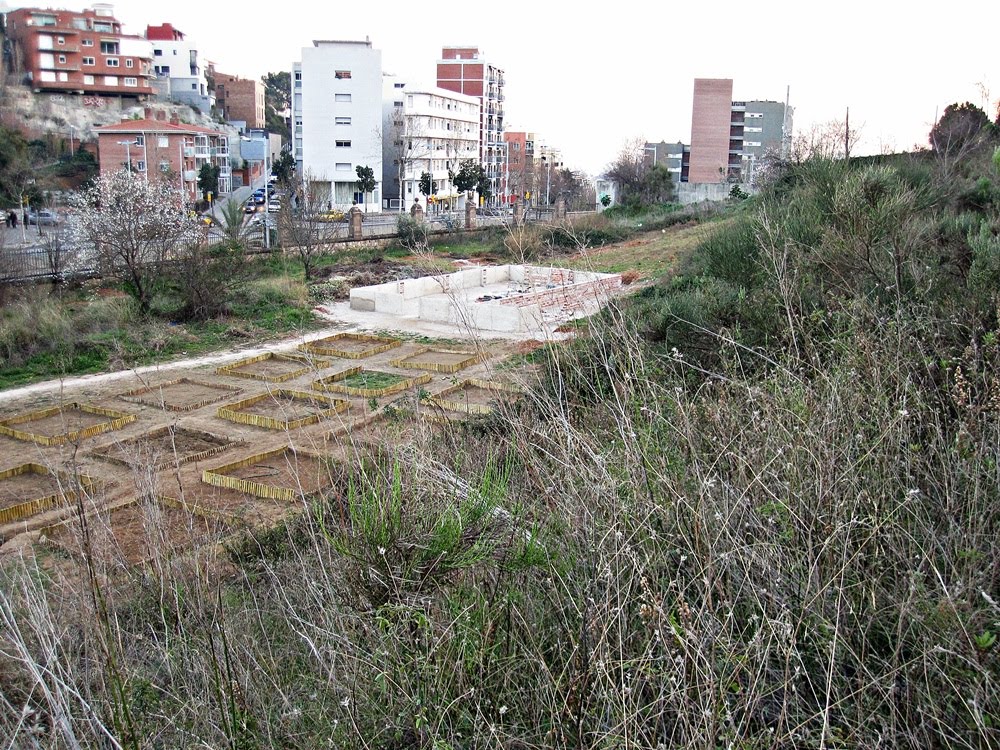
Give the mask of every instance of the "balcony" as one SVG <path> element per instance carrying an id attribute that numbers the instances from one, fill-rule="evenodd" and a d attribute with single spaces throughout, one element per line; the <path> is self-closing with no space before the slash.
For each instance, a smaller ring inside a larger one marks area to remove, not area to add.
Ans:
<path id="1" fill-rule="evenodd" d="M 183 156 L 186 158 L 193 158 L 195 155 L 195 151 L 194 147 L 188 146 L 183 147 Z"/>
<path id="2" fill-rule="evenodd" d="M 196 159 L 206 159 L 210 158 L 211 154 L 211 149 L 206 146 L 198 146 L 194 148 L 194 155 Z"/>
<path id="3" fill-rule="evenodd" d="M 224 146 L 220 146 L 214 147 L 211 150 L 212 155 L 217 157 L 224 156 L 228 156 L 230 152 L 229 151 L 228 144 Z"/>
<path id="4" fill-rule="evenodd" d="M 197 178 L 197 172 L 194 170 L 185 170 L 183 173 L 183 180 L 186 182 L 194 182 Z"/>

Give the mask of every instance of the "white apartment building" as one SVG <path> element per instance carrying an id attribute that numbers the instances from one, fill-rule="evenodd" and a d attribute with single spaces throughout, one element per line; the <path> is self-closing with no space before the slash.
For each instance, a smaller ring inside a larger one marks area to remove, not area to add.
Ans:
<path id="1" fill-rule="evenodd" d="M 302 48 L 301 61 L 292 65 L 292 118 L 295 159 L 311 204 L 345 210 L 356 204 L 367 211 L 380 211 L 382 204 L 382 78 L 381 53 L 367 41 L 314 41 L 313 47 Z M 376 181 L 375 191 L 363 195 L 357 191 L 357 166 L 371 167 Z"/>
<path id="2" fill-rule="evenodd" d="M 186 38 L 185 34 L 168 23 L 157 26 L 147 26 L 146 37 L 152 45 L 153 69 L 158 79 L 166 79 L 169 83 L 167 89 L 169 97 L 173 100 L 185 103 L 197 108 L 202 114 L 211 114 L 216 102 L 214 90 L 210 88 L 207 73 L 211 64 L 204 60 L 194 42 Z"/>
<path id="3" fill-rule="evenodd" d="M 423 173 L 430 172 L 435 199 L 455 209 L 463 202 L 448 173 L 457 173 L 461 160 L 470 159 L 479 162 L 480 101 L 478 97 L 468 96 L 433 87 L 410 88 L 403 82 L 392 77 L 385 79 L 382 128 L 384 207 L 393 210 L 406 210 L 417 201 L 427 210 L 428 196 L 421 194 L 419 182 Z"/>

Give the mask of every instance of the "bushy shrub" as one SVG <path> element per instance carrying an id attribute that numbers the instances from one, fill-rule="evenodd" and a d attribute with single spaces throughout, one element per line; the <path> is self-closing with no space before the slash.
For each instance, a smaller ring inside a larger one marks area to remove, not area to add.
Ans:
<path id="1" fill-rule="evenodd" d="M 399 241 L 402 246 L 412 251 L 426 249 L 428 240 L 428 230 L 426 224 L 406 214 L 401 214 L 397 219 L 397 232 Z"/>

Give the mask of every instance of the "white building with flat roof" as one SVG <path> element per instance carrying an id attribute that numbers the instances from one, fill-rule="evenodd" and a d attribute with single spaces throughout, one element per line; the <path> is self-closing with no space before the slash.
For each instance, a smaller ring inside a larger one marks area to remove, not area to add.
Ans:
<path id="1" fill-rule="evenodd" d="M 319 41 L 302 50 L 301 61 L 292 65 L 292 117 L 295 159 L 311 204 L 345 210 L 356 204 L 367 211 L 380 211 L 382 204 L 382 79 L 381 50 L 373 49 L 370 41 Z M 358 166 L 372 168 L 376 184 L 374 191 L 362 194 L 357 190 Z"/>
<path id="2" fill-rule="evenodd" d="M 460 198 L 451 176 L 459 171 L 461 161 L 469 159 L 479 162 L 480 103 L 478 97 L 468 96 L 435 87 L 409 85 L 396 77 L 387 77 L 384 86 L 382 131 L 384 196 L 386 209 L 405 210 L 418 201 L 427 211 L 429 198 L 420 191 L 420 179 L 425 172 L 431 175 L 431 190 L 436 202 L 451 208 L 459 208 Z"/>

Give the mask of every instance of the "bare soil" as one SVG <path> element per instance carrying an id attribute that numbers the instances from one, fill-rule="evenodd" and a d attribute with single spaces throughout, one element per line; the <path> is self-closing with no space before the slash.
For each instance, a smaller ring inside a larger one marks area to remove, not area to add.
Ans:
<path id="1" fill-rule="evenodd" d="M 331 462 L 319 460 L 314 456 L 286 451 L 285 453 L 248 466 L 226 472 L 227 476 L 249 480 L 273 487 L 298 490 L 307 495 L 318 492 L 321 488 L 330 487 L 337 472 Z"/>
<path id="2" fill-rule="evenodd" d="M 327 408 L 323 403 L 317 401 L 291 397 L 278 394 L 268 394 L 265 398 L 249 406 L 240 409 L 241 412 L 256 414 L 273 418 L 288 422 L 313 415 Z"/>
<path id="3" fill-rule="evenodd" d="M 207 403 L 219 401 L 235 396 L 238 391 L 223 386 L 186 380 L 181 382 L 154 388 L 147 393 L 134 395 L 129 399 L 155 407 L 186 411 L 196 408 Z"/>
<path id="4" fill-rule="evenodd" d="M 88 413 L 76 408 L 66 408 L 55 414 L 49 416 L 20 423 L 14 426 L 21 431 L 48 437 L 53 437 L 81 430 L 96 425 L 112 421 L 106 416 Z"/>
<path id="5" fill-rule="evenodd" d="M 312 345 L 327 349 L 338 350 L 346 352 L 355 353 L 373 352 L 385 344 L 385 342 L 375 341 L 360 340 L 347 337 L 343 338 L 332 338 L 332 337 L 311 342 Z"/>
<path id="6" fill-rule="evenodd" d="M 449 393 L 443 397 L 445 400 L 465 403 L 471 405 L 480 405 L 484 406 L 499 403 L 509 398 L 513 398 L 515 394 L 508 394 L 496 391 L 471 384 L 463 384 L 459 390 Z"/>
<path id="7" fill-rule="evenodd" d="M 126 505 L 89 519 L 89 529 L 93 549 L 108 561 L 117 560 L 130 564 L 136 564 L 152 558 L 157 553 L 173 554 L 179 551 L 216 540 L 226 530 L 226 524 L 219 520 L 195 515 L 180 509 L 167 507 L 159 503 Z M 45 533 L 48 540 L 54 546 L 78 555 L 81 548 L 77 523 L 71 521 L 66 524 L 53 527 Z"/>
<path id="8" fill-rule="evenodd" d="M 208 433 L 170 426 L 164 434 L 147 433 L 124 441 L 116 441 L 93 451 L 93 455 L 130 464 L 142 463 L 162 467 L 184 462 L 186 458 L 202 452 L 230 444 L 230 440 Z"/>
<path id="9" fill-rule="evenodd" d="M 230 369 L 234 373 L 240 373 L 265 377 L 279 377 L 291 373 L 309 369 L 309 364 L 300 361 L 276 358 L 272 358 L 250 363 Z"/>
<path id="10" fill-rule="evenodd" d="M 433 370 L 435 365 L 439 365 L 450 366 L 457 365 L 474 357 L 476 353 L 453 352 L 437 350 L 429 350 L 429 351 L 407 357 L 402 359 L 401 363 L 409 367 Z"/>
<path id="11" fill-rule="evenodd" d="M 254 523 L 260 520 L 261 515 L 275 515 L 267 506 L 275 504 L 264 499 L 242 493 L 231 489 L 213 486 L 202 482 L 197 482 L 185 487 L 183 493 L 177 492 L 172 498 L 194 509 L 208 513 L 217 513 Z"/>
<path id="12" fill-rule="evenodd" d="M 0 481 L 0 510 L 4 509 L 40 498 L 49 496 L 60 492 L 60 486 L 56 478 L 49 474 L 42 475 L 31 472 L 27 472 Z"/>

